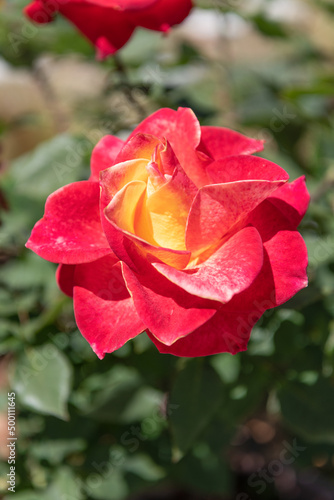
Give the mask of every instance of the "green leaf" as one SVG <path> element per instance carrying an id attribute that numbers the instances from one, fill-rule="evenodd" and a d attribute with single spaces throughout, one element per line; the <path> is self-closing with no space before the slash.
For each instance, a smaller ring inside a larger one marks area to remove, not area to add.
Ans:
<path id="1" fill-rule="evenodd" d="M 122 500 L 126 498 L 128 494 L 128 488 L 120 471 L 118 470 L 110 464 L 110 467 L 101 474 L 97 473 L 93 473 L 88 476 L 85 486 L 85 491 L 93 498 L 99 500 Z"/>
<path id="2" fill-rule="evenodd" d="M 92 149 L 93 145 L 88 141 L 83 145 L 77 140 L 69 135 L 63 134 L 56 137 L 40 145 L 32 152 L 20 157 L 12 163 L 10 174 L 14 182 L 17 193 L 36 199 L 46 198 L 51 193 L 62 186 L 80 179 L 80 168 L 82 165 L 83 158 L 87 151 Z"/>
<path id="3" fill-rule="evenodd" d="M 0 281 L 4 282 L 8 287 L 16 289 L 21 289 L 42 286 L 48 283 L 48 279 L 54 281 L 55 265 L 47 261 L 42 259 L 32 252 L 27 252 L 25 255 L 25 259 L 21 261 L 17 260 L 9 262 L 0 269 Z"/>
<path id="4" fill-rule="evenodd" d="M 82 485 L 79 480 L 77 482 L 73 473 L 69 467 L 63 467 L 58 469 L 53 482 L 52 483 L 45 493 L 47 500 L 79 500 L 83 499 Z"/>
<path id="5" fill-rule="evenodd" d="M 263 34 L 267 36 L 272 37 L 287 38 L 288 34 L 282 24 L 271 20 L 259 14 L 260 15 L 252 16 L 252 20 L 259 31 Z"/>
<path id="6" fill-rule="evenodd" d="M 177 468 L 172 473 L 180 483 L 189 488 L 193 491 L 219 495 L 219 499 L 223 493 L 229 494 L 231 491 L 231 474 L 229 464 L 217 454 L 212 453 L 209 449 L 205 449 L 204 443 L 198 443 L 194 451 L 194 456 L 190 453 L 179 463 Z"/>
<path id="7" fill-rule="evenodd" d="M 67 402 L 71 385 L 72 368 L 66 357 L 53 344 L 44 344 L 43 347 L 27 349 L 25 353 L 20 356 L 17 362 L 12 384 L 13 388 L 16 392 L 21 404 L 43 414 L 53 415 L 63 419 L 68 419 L 67 406 Z"/>
<path id="8" fill-rule="evenodd" d="M 334 387 L 329 379 L 319 378 L 317 382 L 313 385 L 307 385 L 297 382 L 287 382 L 278 393 L 282 414 L 286 421 L 296 433 L 300 434 L 309 441 L 320 442 L 334 443 Z"/>
<path id="9" fill-rule="evenodd" d="M 31 490 L 26 490 L 28 491 L 17 492 L 16 491 L 14 495 L 15 500 L 47 500 L 47 497 L 42 493 Z M 13 500 L 12 492 L 10 495 L 6 495 L 3 500 Z"/>
<path id="10" fill-rule="evenodd" d="M 36 442 L 32 443 L 30 447 L 29 452 L 33 457 L 39 460 L 46 460 L 52 465 L 60 464 L 66 457 L 68 455 L 77 452 L 83 451 L 86 446 L 85 439 L 70 439 L 66 440 L 60 439 L 55 440 L 48 440 L 40 442 Z"/>
<path id="11" fill-rule="evenodd" d="M 229 353 L 222 353 L 216 355 L 211 358 L 211 364 L 220 377 L 224 383 L 232 383 L 236 381 L 238 377 L 240 369 L 240 358 Z"/>
<path id="12" fill-rule="evenodd" d="M 124 471 L 131 472 L 137 475 L 141 478 L 147 481 L 156 481 L 162 479 L 166 474 L 164 470 L 153 462 L 153 460 L 147 455 L 142 454 L 138 454 L 133 456 L 126 459 L 124 466 Z"/>
<path id="13" fill-rule="evenodd" d="M 224 387 L 219 377 L 213 369 L 209 366 L 204 366 L 204 359 L 194 359 L 186 362 L 182 370 L 178 373 L 171 391 L 169 404 L 171 408 L 175 408 L 169 417 L 174 440 L 174 445 L 173 456 L 175 461 L 181 458 L 191 447 L 195 440 L 207 425 L 223 401 Z"/>

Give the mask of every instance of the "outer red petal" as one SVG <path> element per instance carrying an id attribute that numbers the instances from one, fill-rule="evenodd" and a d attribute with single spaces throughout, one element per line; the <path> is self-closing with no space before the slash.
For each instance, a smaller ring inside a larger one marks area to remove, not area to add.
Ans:
<path id="1" fill-rule="evenodd" d="M 102 7 L 106 7 L 114 9 L 121 11 L 129 11 L 146 9 L 159 2 L 159 0 L 69 0 L 73 3 L 81 4 L 85 3 L 93 5 L 97 5 Z"/>
<path id="2" fill-rule="evenodd" d="M 79 329 L 96 354 L 102 359 L 107 352 L 112 352 L 120 347 L 130 339 L 135 337 L 145 329 L 145 325 L 139 318 L 134 307 L 133 302 L 125 286 L 120 267 L 115 258 L 108 256 L 92 263 L 76 266 L 75 274 L 74 301 L 74 309 L 76 321 Z"/>
<path id="3" fill-rule="evenodd" d="M 262 180 L 275 181 L 277 180 L 286 181 L 290 178 L 287 172 L 276 164 L 263 158 L 245 155 L 241 155 L 237 156 L 230 156 L 220 160 L 211 163 L 207 168 L 207 172 L 213 184 L 232 182 L 246 180 Z"/>
<path id="4" fill-rule="evenodd" d="M 56 280 L 59 287 L 62 292 L 70 297 L 73 297 L 74 277 L 75 270 L 76 266 L 72 265 L 60 264 L 57 269 L 56 274 Z"/>
<path id="5" fill-rule="evenodd" d="M 26 246 L 43 258 L 52 262 L 70 264 L 90 262 L 110 253 L 111 249 L 102 230 L 99 207 L 99 184 L 87 181 L 81 181 L 63 187 L 49 196 L 46 203 L 44 216 L 35 226 Z"/>
<path id="6" fill-rule="evenodd" d="M 241 292 L 249 287 L 259 273 L 263 263 L 263 251 L 261 238 L 257 230 L 252 227 L 247 227 L 236 233 L 209 258 L 203 264 L 196 268 L 179 271 L 163 264 L 153 264 L 156 269 L 174 283 L 188 292 L 197 296 L 226 303 L 236 294 Z"/>
<path id="7" fill-rule="evenodd" d="M 275 296 L 277 305 L 283 304 L 303 288 L 307 286 L 308 282 L 306 271 L 308 263 L 308 258 L 306 245 L 301 235 L 296 231 L 283 231 L 278 233 L 270 240 L 263 245 L 268 253 L 275 286 Z"/>
<path id="8" fill-rule="evenodd" d="M 132 17 L 133 21 L 137 26 L 141 26 L 148 29 L 160 31 L 166 31 L 173 25 L 181 23 L 189 14 L 192 7 L 192 0 L 160 0 L 153 5 L 153 6 L 141 11 L 134 12 Z"/>
<path id="9" fill-rule="evenodd" d="M 111 135 L 107 135 L 100 140 L 93 149 L 91 157 L 91 175 L 89 180 L 94 181 L 99 181 L 99 173 L 104 170 L 114 165 L 117 156 L 121 150 L 124 145 L 124 141 L 116 137 Z"/>
<path id="10" fill-rule="evenodd" d="M 247 221 L 253 224 L 258 230 L 264 243 L 264 262 L 262 270 L 251 286 L 245 291 L 234 297 L 229 304 L 230 307 L 250 311 L 250 315 L 275 307 L 288 300 L 301 289 L 307 286 L 307 251 L 306 246 L 301 236 L 279 210 L 266 200 L 254 212 Z"/>
<path id="11" fill-rule="evenodd" d="M 63 15 L 70 21 L 97 47 L 99 58 L 103 58 L 114 53 L 124 45 L 130 38 L 134 30 L 135 26 L 129 18 L 129 14 L 123 12 L 118 10 L 87 3 L 78 4 L 71 2 L 67 2 L 59 6 L 59 12 Z"/>
<path id="12" fill-rule="evenodd" d="M 248 155 L 262 150 L 264 141 L 249 138 L 239 133 L 229 129 L 220 127 L 202 126 L 201 129 L 201 141 L 198 149 L 206 154 L 215 160 L 217 160 L 227 156 L 236 155 L 241 155 L 245 154 Z"/>
<path id="13" fill-rule="evenodd" d="M 217 303 L 205 300 L 189 294 L 165 278 L 150 266 L 146 266 L 140 275 L 133 273 L 127 265 L 122 263 L 123 275 L 128 289 L 133 299 L 137 311 L 139 315 L 156 338 L 167 345 L 173 344 L 174 342 L 202 325 L 216 313 Z"/>
<path id="14" fill-rule="evenodd" d="M 149 29 L 166 32 L 170 26 L 180 23 L 189 13 L 192 7 L 191 0 L 71 0 L 53 2 L 42 0 L 34 0 L 25 9 L 26 15 L 35 22 L 44 23 L 52 21 L 57 10 L 70 21 L 96 46 L 98 58 L 102 59 L 114 53 L 124 45 L 130 38 L 136 26 L 141 26 Z"/>
<path id="15" fill-rule="evenodd" d="M 309 204 L 310 196 L 306 187 L 305 176 L 302 176 L 294 181 L 286 184 L 273 193 L 268 199 L 273 205 L 281 211 L 283 215 L 287 218 L 294 228 L 297 228 L 305 214 Z"/>
<path id="16" fill-rule="evenodd" d="M 55 11 L 58 10 L 51 1 L 49 8 L 46 8 L 42 0 L 35 0 L 27 5 L 23 10 L 27 17 L 33 21 L 40 24 L 48 23 L 53 21 Z"/>
<path id="17" fill-rule="evenodd" d="M 227 352 L 234 354 L 238 352 L 246 350 L 252 328 L 262 314 L 250 318 L 249 314 L 242 311 L 231 312 L 227 308 L 227 306 L 223 306 L 210 320 L 193 332 L 169 346 L 159 342 L 149 331 L 148 334 L 158 349 L 162 353 L 167 353 L 183 357 L 193 357 L 206 356 L 218 353 Z"/>

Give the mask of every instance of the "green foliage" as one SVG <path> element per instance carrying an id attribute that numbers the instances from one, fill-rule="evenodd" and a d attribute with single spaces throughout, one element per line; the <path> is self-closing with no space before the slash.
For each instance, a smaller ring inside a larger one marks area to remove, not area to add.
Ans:
<path id="1" fill-rule="evenodd" d="M 45 344 L 39 348 L 30 348 L 18 358 L 12 382 L 12 386 L 16 393 L 21 404 L 25 407 L 34 409 L 35 411 L 65 419 L 69 419 L 66 404 L 70 393 L 72 368 L 67 359 L 53 344 Z"/>
<path id="2" fill-rule="evenodd" d="M 292 429 L 300 434 L 306 439 L 312 441 L 334 444 L 334 427 L 333 414 L 334 408 L 333 389 L 333 384 L 326 378 L 319 377 L 317 372 L 309 372 L 315 375 L 308 379 L 312 384 L 305 384 L 298 382 L 290 382 L 283 386 L 278 395 L 281 406 L 283 416 Z"/>
<path id="3" fill-rule="evenodd" d="M 209 367 L 203 366 L 203 360 L 196 360 L 188 361 L 186 365 L 177 376 L 171 389 L 170 396 L 170 401 L 171 407 L 175 407 L 178 411 L 173 411 L 170 416 L 171 429 L 174 437 L 174 459 L 178 460 L 183 454 L 187 452 L 203 429 L 207 426 L 217 409 L 222 405 L 223 399 L 223 391 L 224 387 L 216 373 Z"/>

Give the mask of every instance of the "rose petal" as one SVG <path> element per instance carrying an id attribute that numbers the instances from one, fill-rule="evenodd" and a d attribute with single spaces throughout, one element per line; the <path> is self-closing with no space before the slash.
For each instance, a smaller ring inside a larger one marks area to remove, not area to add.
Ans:
<path id="1" fill-rule="evenodd" d="M 179 251 L 161 247 L 157 247 L 148 243 L 139 237 L 120 228 L 108 217 L 108 214 L 103 213 L 102 224 L 107 238 L 111 245 L 112 249 L 119 259 L 127 263 L 130 268 L 139 271 L 141 267 L 146 261 L 153 262 L 158 260 L 179 269 L 186 267 L 190 259 L 191 254 L 187 251 Z"/>
<path id="2" fill-rule="evenodd" d="M 136 159 L 119 163 L 105 170 L 100 173 L 100 184 L 102 188 L 101 197 L 101 208 L 104 209 L 110 202 L 115 195 L 127 184 L 132 181 L 138 181 L 147 182 L 148 177 L 147 168 L 146 170 L 147 163 L 147 159 Z"/>
<path id="3" fill-rule="evenodd" d="M 235 131 L 226 128 L 209 126 L 201 126 L 201 141 L 198 149 L 212 158 L 212 159 L 217 160 L 227 156 L 236 155 L 248 155 L 262 150 L 264 141 L 249 138 Z"/>
<path id="4" fill-rule="evenodd" d="M 306 246 L 300 234 L 295 231 L 280 231 L 264 244 L 264 263 L 261 271 L 250 287 L 243 292 L 233 297 L 228 306 L 237 310 L 248 310 L 250 316 L 263 313 L 266 310 L 282 304 L 288 300 L 300 290 L 307 286 L 307 276 L 306 272 L 307 264 L 307 251 Z"/>
<path id="5" fill-rule="evenodd" d="M 151 135 L 139 133 L 131 137 L 132 138 L 128 140 L 116 159 L 116 163 L 122 163 L 130 160 L 141 159 L 145 159 L 150 161 L 153 153 L 156 147 L 162 142 L 157 138 Z"/>
<path id="6" fill-rule="evenodd" d="M 225 303 L 229 301 L 236 294 L 241 292 L 249 287 L 259 273 L 263 263 L 263 250 L 261 237 L 256 229 L 252 227 L 247 227 L 236 233 L 209 258 L 203 264 L 196 268 L 179 271 L 163 264 L 153 264 L 156 269 L 174 283 L 193 295 L 212 300 L 216 300 Z"/>
<path id="7" fill-rule="evenodd" d="M 215 314 L 217 303 L 205 300 L 189 294 L 175 285 L 165 278 L 150 266 L 146 266 L 140 275 L 133 273 L 126 264 L 122 263 L 123 275 L 127 286 L 133 299 L 138 314 L 142 319 L 153 334 L 163 343 L 170 345 L 180 338 L 194 330 L 205 322 Z"/>
<path id="8" fill-rule="evenodd" d="M 268 253 L 275 286 L 275 291 L 276 305 L 281 305 L 295 295 L 298 291 L 307 286 L 308 282 L 306 270 L 308 263 L 307 247 L 301 235 L 296 231 L 281 231 L 263 245 Z"/>
<path id="9" fill-rule="evenodd" d="M 143 200 L 143 205 L 138 216 L 135 233 L 145 240 L 155 245 L 163 247 L 167 247 L 171 249 L 185 251 L 185 232 L 188 214 L 193 200 L 198 190 L 192 182 L 186 176 L 180 167 L 176 167 L 173 177 L 149 196 Z"/>
<path id="10" fill-rule="evenodd" d="M 202 187 L 195 198 L 189 213 L 186 232 L 186 248 L 193 252 L 204 250 L 216 243 L 234 226 L 244 220 L 252 210 L 285 182 L 285 180 L 277 180 L 273 181 L 261 180 L 247 180 L 206 186 Z"/>
<path id="11" fill-rule="evenodd" d="M 232 182 L 246 180 L 251 180 L 286 181 L 290 178 L 286 171 L 274 163 L 262 158 L 253 156 L 241 155 L 239 156 L 232 156 L 212 162 L 207 169 L 207 173 L 213 184 Z"/>
<path id="12" fill-rule="evenodd" d="M 124 141 L 116 137 L 111 135 L 107 135 L 102 138 L 93 149 L 91 159 L 91 175 L 89 180 L 94 181 L 99 181 L 99 176 L 100 172 L 114 165 L 117 156 L 124 145 Z"/>
<path id="13" fill-rule="evenodd" d="M 286 184 L 273 193 L 268 199 L 275 207 L 279 209 L 292 225 L 294 229 L 297 228 L 305 214 L 309 204 L 310 196 L 307 190 L 305 180 L 305 176 L 302 176 L 294 181 Z"/>
<path id="14" fill-rule="evenodd" d="M 161 342 L 153 335 L 149 332 L 147 332 L 149 336 L 161 353 L 166 353 L 183 357 L 191 357 L 206 356 L 218 353 L 227 352 L 234 354 L 246 350 L 252 327 L 257 322 L 261 315 L 253 316 L 241 311 L 229 312 L 224 305 L 210 320 L 188 335 L 169 346 Z"/>
<path id="15" fill-rule="evenodd" d="M 161 0 L 71 0 L 72 3 L 87 3 L 104 7 L 112 8 L 120 11 L 137 10 L 145 9 L 152 6 L 152 5 L 156 4 Z"/>
<path id="16" fill-rule="evenodd" d="M 59 4 L 59 12 L 75 25 L 99 50 L 99 57 L 103 58 L 114 53 L 122 47 L 130 38 L 135 28 L 135 26 L 129 18 L 129 14 L 123 12 L 118 10 L 89 3 L 80 3 L 79 7 L 74 1 Z M 100 43 L 104 38 L 104 44 Z"/>
<path id="17" fill-rule="evenodd" d="M 189 108 L 180 108 L 176 111 L 166 108 L 156 112 L 141 123 L 131 134 L 130 138 L 139 133 L 150 134 L 161 139 L 166 138 L 170 143 L 183 169 L 196 186 L 201 186 L 207 184 L 208 180 L 205 169 L 207 164 L 211 161 L 204 153 L 195 151 L 200 141 L 201 131 L 199 123 L 194 113 Z"/>
<path id="18" fill-rule="evenodd" d="M 73 297 L 74 277 L 75 270 L 76 266 L 72 265 L 60 264 L 57 269 L 56 274 L 56 280 L 59 287 L 62 292 L 70 297 Z"/>
<path id="19" fill-rule="evenodd" d="M 192 0 L 160 0 L 155 3 L 144 11 L 138 11 L 134 13 L 132 17 L 134 23 L 138 26 L 153 30 L 163 31 L 167 31 L 169 27 L 182 22 L 188 15 L 192 7 Z"/>
<path id="20" fill-rule="evenodd" d="M 52 21 L 56 10 L 58 11 L 70 21 L 96 46 L 98 59 L 102 59 L 115 52 L 119 49 L 129 40 L 136 26 L 140 26 L 154 30 L 166 32 L 170 26 L 180 23 L 188 15 L 192 5 L 191 0 L 142 0 L 70 0 L 54 2 L 35 0 L 25 8 L 26 15 L 36 22 L 43 23 Z"/>
<path id="21" fill-rule="evenodd" d="M 28 18 L 37 23 L 41 24 L 48 23 L 53 21 L 55 12 L 58 10 L 57 5 L 51 5 L 47 9 L 42 0 L 35 0 L 26 6 L 23 11 Z"/>
<path id="22" fill-rule="evenodd" d="M 127 184 L 119 191 L 115 195 L 104 211 L 108 219 L 112 221 L 121 229 L 130 233 L 135 233 L 134 227 L 136 214 L 139 202 L 142 197 L 146 192 L 146 183 L 141 181 L 132 181 Z"/>
<path id="23" fill-rule="evenodd" d="M 99 206 L 99 184 L 88 181 L 81 181 L 63 187 L 49 196 L 46 203 L 44 216 L 35 226 L 26 246 L 43 258 L 52 262 L 67 264 L 90 262 L 111 252 L 108 242 L 102 230 Z"/>
<path id="24" fill-rule="evenodd" d="M 77 266 L 75 272 L 74 305 L 75 318 L 79 329 L 98 357 L 102 359 L 105 353 L 112 352 L 120 347 L 130 339 L 135 337 L 144 330 L 145 326 L 139 318 L 134 307 L 133 302 L 125 286 L 120 267 L 115 258 L 109 256 L 90 263 Z"/>

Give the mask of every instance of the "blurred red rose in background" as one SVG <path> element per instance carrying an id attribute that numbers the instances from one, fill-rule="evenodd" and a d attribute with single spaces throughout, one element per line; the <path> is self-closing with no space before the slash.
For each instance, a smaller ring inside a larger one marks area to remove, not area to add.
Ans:
<path id="1" fill-rule="evenodd" d="M 47 199 L 44 218 L 35 225 L 27 246 L 43 258 L 61 264 L 56 274 L 60 288 L 74 299 L 74 310 L 78 327 L 99 357 L 120 347 L 127 341 L 145 330 L 161 352 L 182 356 L 200 356 L 223 352 L 235 353 L 246 349 L 252 328 L 265 310 L 284 303 L 307 284 L 307 252 L 303 239 L 296 229 L 307 209 L 309 198 L 303 177 L 287 184 L 288 174 L 276 164 L 251 154 L 262 149 L 262 141 L 251 139 L 229 129 L 199 125 L 191 109 L 162 109 L 143 121 L 125 142 L 113 136 L 105 136 L 93 150 L 90 179 L 65 186 L 54 193 Z"/>
<path id="2" fill-rule="evenodd" d="M 128 41 L 136 27 L 142 27 L 156 31 L 167 32 L 171 26 L 181 23 L 188 15 L 192 7 L 192 0 L 33 0 L 24 10 L 27 16 L 32 20 L 38 23 L 47 23 L 52 21 L 57 12 L 61 14 L 74 24 L 96 47 L 98 58 L 102 59 L 116 52 Z"/>

